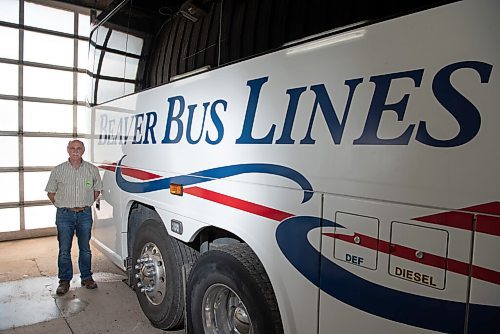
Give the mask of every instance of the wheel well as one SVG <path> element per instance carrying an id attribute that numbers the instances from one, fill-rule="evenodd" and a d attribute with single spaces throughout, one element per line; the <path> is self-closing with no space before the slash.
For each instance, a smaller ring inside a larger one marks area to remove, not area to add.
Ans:
<path id="1" fill-rule="evenodd" d="M 244 243 L 241 239 L 232 233 L 228 231 L 211 226 L 204 229 L 199 232 L 196 239 L 196 243 L 198 244 L 200 254 L 204 253 L 212 249 L 226 245 L 231 244 L 240 243 Z"/>
<path id="2" fill-rule="evenodd" d="M 139 202 L 134 202 L 130 208 L 128 219 L 127 240 L 127 246 L 128 256 L 132 256 L 133 251 L 133 247 L 137 232 L 142 224 L 149 219 L 153 219 L 162 222 L 160 217 L 153 207 Z M 164 225 L 162 224 L 162 225 L 164 229 Z"/>
<path id="3" fill-rule="evenodd" d="M 195 239 L 189 243 L 189 246 L 201 253 L 225 245 L 244 242 L 240 238 L 230 232 L 213 226 L 209 226 L 199 231 Z M 162 222 L 162 219 L 156 211 L 155 208 L 146 204 L 138 202 L 133 202 L 130 208 L 128 218 L 127 245 L 128 255 L 131 256 L 133 250 L 132 250 L 136 235 L 142 223 L 150 219 L 153 219 Z M 163 224 L 161 225 L 165 228 Z"/>

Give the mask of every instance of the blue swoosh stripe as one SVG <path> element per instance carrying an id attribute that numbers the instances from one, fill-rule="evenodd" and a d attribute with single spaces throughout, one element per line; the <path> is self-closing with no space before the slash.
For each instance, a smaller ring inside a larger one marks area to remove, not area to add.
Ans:
<path id="1" fill-rule="evenodd" d="M 260 173 L 276 175 L 292 180 L 299 185 L 304 192 L 303 203 L 311 199 L 313 192 L 312 186 L 306 178 L 298 172 L 288 167 L 272 164 L 256 163 L 232 165 L 209 169 L 189 174 L 143 182 L 134 182 L 126 180 L 121 173 L 121 164 L 125 157 L 124 155 L 116 165 L 116 181 L 119 187 L 123 190 L 130 193 L 145 193 L 169 188 L 171 183 L 176 183 L 188 186 L 205 182 L 215 179 L 225 178 L 247 173 Z"/>

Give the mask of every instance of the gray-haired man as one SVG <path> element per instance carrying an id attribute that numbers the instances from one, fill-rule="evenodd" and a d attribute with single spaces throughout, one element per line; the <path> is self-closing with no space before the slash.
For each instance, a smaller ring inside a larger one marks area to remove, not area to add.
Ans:
<path id="1" fill-rule="evenodd" d="M 79 248 L 79 266 L 82 285 L 89 289 L 98 288 L 92 277 L 90 241 L 92 224 L 92 215 L 91 206 L 98 197 L 102 189 L 102 182 L 97 167 L 81 159 L 85 149 L 83 142 L 77 140 L 73 140 L 68 143 L 67 150 L 69 157 L 67 161 L 53 168 L 45 190 L 51 202 L 57 207 L 56 222 L 59 246 L 58 265 L 58 271 L 59 285 L 56 291 L 57 295 L 64 295 L 69 289 L 71 280 L 73 276 L 73 271 L 71 257 L 71 247 L 73 237 L 76 231 Z"/>

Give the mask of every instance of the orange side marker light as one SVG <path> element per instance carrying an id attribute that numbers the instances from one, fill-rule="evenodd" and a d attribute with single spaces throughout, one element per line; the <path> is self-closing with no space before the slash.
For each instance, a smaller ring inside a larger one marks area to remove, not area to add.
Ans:
<path id="1" fill-rule="evenodd" d="M 183 196 L 183 185 L 179 184 L 170 183 L 170 192 L 172 195 Z"/>

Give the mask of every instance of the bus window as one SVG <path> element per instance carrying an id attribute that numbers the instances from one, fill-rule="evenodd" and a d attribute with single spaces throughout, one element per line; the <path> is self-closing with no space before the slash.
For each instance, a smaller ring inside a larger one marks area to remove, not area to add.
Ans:
<path id="1" fill-rule="evenodd" d="M 381 20 L 437 5 L 441 1 L 431 0 L 409 1 L 397 3 L 386 1 L 360 0 L 352 2 L 341 3 L 325 0 L 312 0 L 307 2 L 296 0 L 223 0 L 188 0 L 174 4 L 151 1 L 130 0 L 94 31 L 91 38 L 95 48 L 95 62 L 93 70 L 94 88 L 93 103 L 100 103 L 119 97 L 171 82 L 182 76 L 201 69 L 214 68 L 239 61 L 284 47 L 289 43 L 360 22 Z"/>
<path id="2" fill-rule="evenodd" d="M 127 37 L 129 17 L 129 6 L 126 5 L 121 8 L 107 20 L 100 24 L 92 31 L 91 38 L 91 47 L 94 51 L 94 63 L 92 71 L 93 93 L 91 97 L 91 103 L 98 104 L 123 96 L 125 92 L 125 84 L 135 81 L 125 78 L 125 64 L 127 57 Z"/>
<path id="3" fill-rule="evenodd" d="M 144 47 L 144 38 L 141 34 L 137 34 L 135 31 L 129 30 L 127 41 L 127 51 L 125 61 L 125 81 L 124 94 L 126 95 L 142 90 L 143 86 L 139 80 L 138 82 L 138 78 L 140 78 L 143 71 L 143 66 L 139 67 L 145 62 L 141 62 L 141 57 Z"/>
<path id="4" fill-rule="evenodd" d="M 296 0 L 256 0 L 252 1 L 230 0 L 224 0 L 222 12 L 220 56 L 220 65 L 240 60 L 277 49 L 288 43 L 326 32 L 335 29 L 365 21 L 381 20 L 389 17 L 419 10 L 426 7 L 434 6 L 440 1 L 432 0 L 393 2 L 389 1 L 362 0 L 342 2 L 326 0 L 312 0 L 308 1 Z"/>
<path id="5" fill-rule="evenodd" d="M 135 73 L 135 92 L 170 82 L 175 76 L 201 68 L 209 66 L 216 67 L 218 62 L 217 55 L 218 50 L 219 20 L 220 4 L 216 1 L 206 1 L 202 4 L 196 5 L 189 0 L 179 8 L 171 7 L 155 2 L 132 1 L 131 14 L 128 53 L 126 73 L 126 80 Z M 132 92 L 126 83 L 125 92 Z"/>

